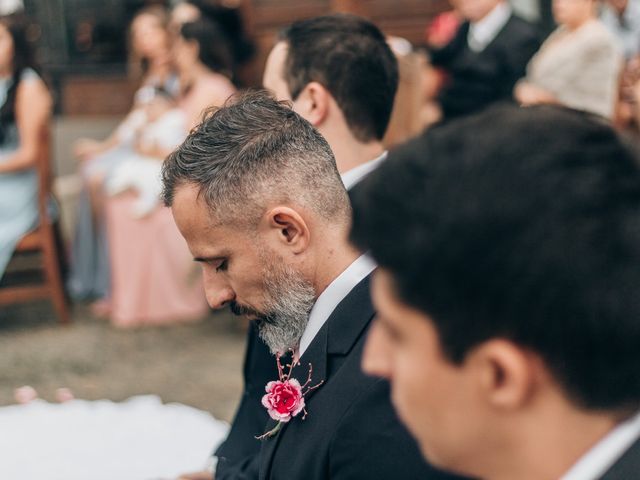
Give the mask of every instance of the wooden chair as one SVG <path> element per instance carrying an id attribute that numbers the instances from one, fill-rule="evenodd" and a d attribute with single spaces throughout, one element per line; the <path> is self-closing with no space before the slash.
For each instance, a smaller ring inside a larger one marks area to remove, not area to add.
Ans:
<path id="1" fill-rule="evenodd" d="M 35 253 L 39 254 L 40 260 L 39 267 L 43 274 L 41 281 L 35 283 L 32 281 L 15 284 L 8 282 L 7 286 L 0 286 L 0 306 L 5 305 L 45 298 L 51 299 L 58 316 L 59 322 L 65 324 L 70 321 L 68 302 L 63 286 L 62 269 L 61 243 L 57 222 L 51 218 L 49 210 L 49 203 L 51 196 L 51 133 L 48 127 L 43 131 L 41 147 L 38 157 L 37 165 L 39 188 L 38 197 L 39 223 L 37 227 L 22 238 L 15 249 L 13 260 L 22 255 Z"/>

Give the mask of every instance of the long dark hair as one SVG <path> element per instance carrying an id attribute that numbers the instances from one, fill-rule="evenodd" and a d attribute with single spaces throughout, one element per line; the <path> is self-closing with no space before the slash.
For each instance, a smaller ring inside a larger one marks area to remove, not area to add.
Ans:
<path id="1" fill-rule="evenodd" d="M 11 83 L 8 89 L 5 102 L 0 108 L 0 142 L 5 141 L 6 129 L 15 122 L 15 107 L 17 91 L 18 86 L 23 73 L 27 68 L 36 69 L 33 48 L 28 38 L 27 31 L 30 23 L 26 17 L 22 14 L 9 14 L 11 15 L 0 16 L 0 24 L 6 28 L 12 38 L 14 54 L 12 61 L 12 74 Z"/>
<path id="2" fill-rule="evenodd" d="M 207 67 L 215 72 L 224 74 L 231 77 L 231 58 L 228 41 L 221 29 L 213 22 L 204 18 L 183 24 L 180 30 L 180 34 L 186 41 L 197 41 L 199 48 L 199 60 Z"/>

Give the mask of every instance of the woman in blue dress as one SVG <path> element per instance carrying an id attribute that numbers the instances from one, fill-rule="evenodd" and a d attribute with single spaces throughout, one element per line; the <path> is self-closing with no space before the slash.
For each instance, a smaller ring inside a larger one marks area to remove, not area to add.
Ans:
<path id="1" fill-rule="evenodd" d="M 0 17 L 0 233 L 0 278 L 2 277 L 16 245 L 22 237 L 38 224 L 38 182 L 36 164 L 41 143 L 41 133 L 50 119 L 52 100 L 45 84 L 35 71 L 32 50 L 26 35 L 27 22 L 22 16 L 14 14 Z"/>

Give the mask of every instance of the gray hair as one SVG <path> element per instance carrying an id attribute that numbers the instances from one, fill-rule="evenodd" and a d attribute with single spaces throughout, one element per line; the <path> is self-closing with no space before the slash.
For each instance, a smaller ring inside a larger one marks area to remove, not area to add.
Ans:
<path id="1" fill-rule="evenodd" d="M 292 110 L 289 104 L 277 101 L 265 91 L 251 91 L 231 98 L 224 106 L 207 112 L 201 124 L 192 131 L 182 145 L 167 158 L 162 169 L 163 191 L 162 197 L 166 206 L 172 205 L 176 188 L 184 184 L 191 184 L 197 187 L 201 196 L 220 223 L 231 223 L 241 226 L 255 226 L 269 204 L 276 202 L 301 206 L 334 223 L 349 224 L 351 211 L 348 197 L 339 175 L 333 154 L 326 140 L 306 121 Z"/>

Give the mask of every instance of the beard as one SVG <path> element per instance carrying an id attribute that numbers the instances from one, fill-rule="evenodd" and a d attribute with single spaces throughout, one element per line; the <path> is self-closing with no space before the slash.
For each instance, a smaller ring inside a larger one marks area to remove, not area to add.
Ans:
<path id="1" fill-rule="evenodd" d="M 316 300 L 315 290 L 309 281 L 304 278 L 299 272 L 287 265 L 282 258 L 272 252 L 261 251 L 260 255 L 263 266 L 263 277 L 264 307 L 259 311 L 255 309 L 241 305 L 234 301 L 230 305 L 231 312 L 236 315 L 243 315 L 253 318 L 257 325 L 259 335 L 273 354 L 284 353 L 289 350 L 297 348 L 308 323 L 309 314 Z"/>

